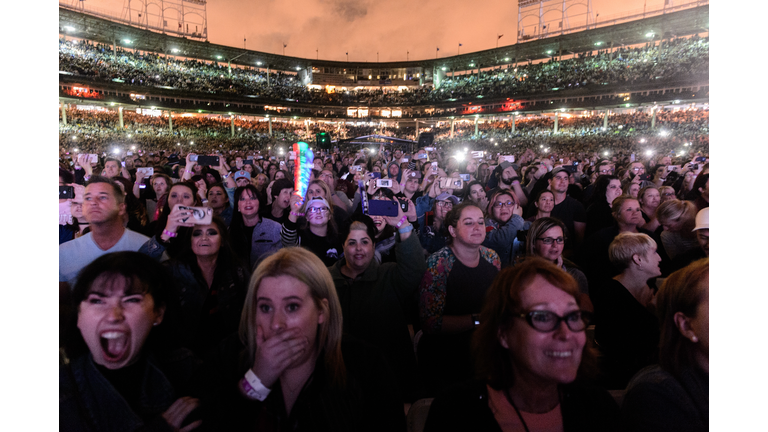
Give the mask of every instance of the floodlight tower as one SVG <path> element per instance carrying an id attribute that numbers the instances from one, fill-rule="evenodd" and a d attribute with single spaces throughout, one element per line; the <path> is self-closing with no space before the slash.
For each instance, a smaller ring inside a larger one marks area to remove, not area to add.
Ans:
<path id="1" fill-rule="evenodd" d="M 127 4 L 122 15 L 132 24 L 136 23 L 139 27 L 186 37 L 208 40 L 207 29 L 207 0 L 127 0 Z"/>
<path id="2" fill-rule="evenodd" d="M 579 18 L 583 18 L 585 24 L 576 26 L 573 30 L 584 28 L 588 29 L 595 26 L 592 7 L 592 0 L 518 0 L 518 25 L 517 42 L 522 41 L 547 37 L 571 31 L 569 18 L 577 19 L 582 22 Z M 573 7 L 585 8 L 584 12 L 578 13 L 568 12 Z M 527 20 L 527 32 L 523 21 L 532 16 L 537 21 Z"/>

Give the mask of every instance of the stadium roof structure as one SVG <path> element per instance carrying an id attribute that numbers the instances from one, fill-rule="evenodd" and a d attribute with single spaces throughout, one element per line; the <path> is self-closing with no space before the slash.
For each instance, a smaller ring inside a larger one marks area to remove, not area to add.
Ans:
<path id="1" fill-rule="evenodd" d="M 397 68 L 422 68 L 426 70 L 440 68 L 451 71 L 462 71 L 497 66 L 514 62 L 545 59 L 555 55 L 580 53 L 617 46 L 642 44 L 654 40 L 692 35 L 709 31 L 709 4 L 632 21 L 508 45 L 492 49 L 442 58 L 393 62 L 352 62 L 321 60 L 286 56 L 200 41 L 158 33 L 75 10 L 59 4 L 59 34 L 71 36 L 110 45 L 114 43 L 121 47 L 211 61 L 224 62 L 252 67 L 256 66 L 278 70 L 295 72 L 313 67 L 390 69 Z"/>

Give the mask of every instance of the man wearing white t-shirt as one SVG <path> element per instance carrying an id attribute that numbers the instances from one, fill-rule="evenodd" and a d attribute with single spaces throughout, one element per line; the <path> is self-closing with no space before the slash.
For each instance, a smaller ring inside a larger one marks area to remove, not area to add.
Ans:
<path id="1" fill-rule="evenodd" d="M 109 253 L 123 251 L 137 251 L 149 238 L 141 234 L 126 229 L 123 223 L 123 218 L 126 211 L 125 197 L 121 188 L 113 181 L 103 176 L 93 176 L 84 190 L 83 215 L 90 225 L 90 232 L 84 236 L 60 245 L 59 258 L 60 294 L 67 295 L 69 290 L 75 285 L 77 276 L 80 270 L 102 255 Z"/>

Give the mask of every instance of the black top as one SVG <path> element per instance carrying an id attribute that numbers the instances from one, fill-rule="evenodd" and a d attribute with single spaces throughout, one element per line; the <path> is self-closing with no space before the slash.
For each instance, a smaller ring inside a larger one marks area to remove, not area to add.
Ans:
<path id="1" fill-rule="evenodd" d="M 590 296 L 594 306 L 595 316 L 595 339 L 603 355 L 603 364 L 601 368 L 605 385 L 608 389 L 624 389 L 632 376 L 642 368 L 658 361 L 658 348 L 660 333 L 658 319 L 652 312 L 638 302 L 626 288 L 618 281 L 612 279 L 606 283 L 590 287 Z"/>
<path id="2" fill-rule="evenodd" d="M 495 266 L 486 260 L 481 258 L 478 265 L 473 268 L 468 267 L 459 260 L 455 261 L 447 279 L 444 315 L 464 315 L 476 313 L 480 313 L 486 292 L 499 271 Z"/>
<path id="3" fill-rule="evenodd" d="M 565 247 L 567 249 L 571 249 L 575 238 L 575 227 L 574 222 L 582 222 L 586 223 L 586 213 L 583 205 L 578 201 L 573 198 L 567 196 L 560 204 L 556 204 L 550 214 L 551 217 L 558 219 L 564 223 L 568 231 L 568 236 Z"/>
<path id="4" fill-rule="evenodd" d="M 585 237 L 587 237 L 600 229 L 612 226 L 616 224 L 612 214 L 611 209 L 606 200 L 601 200 L 594 203 L 586 210 L 586 222 Z"/>
<path id="5" fill-rule="evenodd" d="M 301 391 L 290 412 L 286 412 L 280 384 L 274 385 L 270 394 L 263 402 L 246 398 L 239 391 L 238 384 L 249 367 L 245 348 L 234 338 L 225 341 L 218 359 L 211 364 L 213 373 L 209 382 L 210 388 L 203 394 L 210 410 L 203 422 L 205 430 L 226 431 L 369 431 L 405 431 L 405 421 L 402 404 L 399 399 L 391 369 L 384 361 L 381 352 L 369 344 L 345 335 L 341 346 L 346 369 L 346 383 L 341 389 L 332 385 L 326 371 L 322 353 L 319 357 L 313 373 Z"/>
<path id="6" fill-rule="evenodd" d="M 432 402 L 423 432 L 472 431 L 501 431 L 488 404 L 488 394 L 486 383 L 481 381 L 470 381 L 452 387 Z M 611 432 L 621 430 L 619 408 L 613 398 L 604 390 L 590 384 L 578 381 L 560 386 L 561 396 L 561 409 L 564 431 L 580 431 Z"/>

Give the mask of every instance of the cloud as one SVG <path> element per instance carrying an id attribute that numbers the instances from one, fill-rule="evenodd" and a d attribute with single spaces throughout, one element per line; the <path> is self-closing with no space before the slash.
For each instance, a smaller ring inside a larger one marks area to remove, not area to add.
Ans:
<path id="1" fill-rule="evenodd" d="M 329 4 L 335 15 L 339 16 L 348 22 L 352 22 L 358 19 L 365 17 L 368 13 L 368 1 L 350 0 L 324 0 L 325 3 Z"/>

